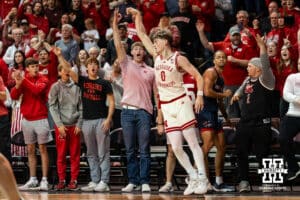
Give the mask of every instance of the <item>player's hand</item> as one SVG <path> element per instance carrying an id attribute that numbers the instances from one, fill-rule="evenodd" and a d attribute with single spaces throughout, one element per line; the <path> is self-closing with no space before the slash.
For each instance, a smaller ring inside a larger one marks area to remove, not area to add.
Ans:
<path id="1" fill-rule="evenodd" d="M 235 101 L 239 101 L 240 98 L 239 95 L 235 94 L 231 99 L 230 104 L 232 105 Z"/>
<path id="2" fill-rule="evenodd" d="M 164 125 L 162 124 L 158 124 L 156 125 L 157 129 L 157 133 L 160 135 L 162 135 L 163 134 L 165 130 L 164 129 Z"/>
<path id="3" fill-rule="evenodd" d="M 194 108 L 196 113 L 198 113 L 203 109 L 204 105 L 204 103 L 203 96 L 200 96 L 198 95 L 195 101 L 195 103 Z"/>

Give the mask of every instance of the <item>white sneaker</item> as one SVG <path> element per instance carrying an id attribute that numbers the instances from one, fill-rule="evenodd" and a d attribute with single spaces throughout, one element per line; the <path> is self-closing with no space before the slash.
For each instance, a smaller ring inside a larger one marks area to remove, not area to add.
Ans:
<path id="1" fill-rule="evenodd" d="M 48 189 L 48 185 L 49 185 L 47 180 L 42 180 L 40 183 L 40 190 L 44 191 L 48 191 L 49 187 Z"/>
<path id="2" fill-rule="evenodd" d="M 102 181 L 100 181 L 94 189 L 94 191 L 101 192 L 106 192 L 110 191 L 110 189 L 107 183 L 106 183 Z"/>
<path id="3" fill-rule="evenodd" d="M 140 186 L 130 183 L 128 185 L 120 190 L 123 192 L 128 192 L 137 191 L 141 189 Z"/>
<path id="4" fill-rule="evenodd" d="M 210 183 L 206 177 L 202 177 L 204 178 L 199 178 L 198 181 L 197 187 L 195 188 L 194 193 L 197 194 L 203 194 L 207 193 L 208 190 L 211 184 Z"/>
<path id="5" fill-rule="evenodd" d="M 38 180 L 34 180 L 30 179 L 30 180 L 26 182 L 23 186 L 18 187 L 18 188 L 20 191 L 31 190 L 35 190 L 39 189 Z"/>
<path id="6" fill-rule="evenodd" d="M 198 185 L 198 179 L 191 179 L 190 178 L 189 183 L 186 189 L 185 189 L 183 194 L 186 195 L 188 195 L 193 194 Z"/>
<path id="7" fill-rule="evenodd" d="M 94 191 L 95 187 L 96 189 L 97 184 L 93 182 L 89 182 L 88 185 L 81 188 L 82 191 L 91 192 L 89 191 Z"/>
<path id="8" fill-rule="evenodd" d="M 188 177 L 185 178 L 185 183 L 188 184 L 189 184 L 189 182 L 190 178 Z"/>
<path id="9" fill-rule="evenodd" d="M 166 184 L 162 186 L 159 190 L 160 193 L 167 193 L 175 191 L 174 190 L 174 189 L 171 183 L 164 183 Z"/>
<path id="10" fill-rule="evenodd" d="M 142 184 L 142 192 L 151 192 L 151 188 L 150 188 L 149 184 Z"/>

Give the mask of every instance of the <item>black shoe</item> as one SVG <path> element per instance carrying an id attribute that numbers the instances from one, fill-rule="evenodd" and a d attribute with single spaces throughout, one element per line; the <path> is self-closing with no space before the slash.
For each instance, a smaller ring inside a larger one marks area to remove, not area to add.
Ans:
<path id="1" fill-rule="evenodd" d="M 296 171 L 289 171 L 287 176 L 287 180 L 290 181 L 296 179 L 299 174 L 300 176 L 300 169 L 297 170 L 299 171 L 294 172 Z"/>
<path id="2" fill-rule="evenodd" d="M 235 191 L 235 187 L 226 185 L 227 184 L 221 183 L 223 184 L 217 184 L 216 181 L 213 185 L 213 190 L 217 192 L 233 192 Z"/>

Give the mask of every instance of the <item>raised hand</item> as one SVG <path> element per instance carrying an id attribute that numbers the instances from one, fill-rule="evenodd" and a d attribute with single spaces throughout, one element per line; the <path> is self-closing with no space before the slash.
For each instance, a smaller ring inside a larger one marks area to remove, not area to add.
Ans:
<path id="1" fill-rule="evenodd" d="M 130 7 L 126 9 L 126 13 L 129 15 L 130 15 L 134 16 L 138 14 L 140 12 L 138 10 L 131 7 Z"/>
<path id="2" fill-rule="evenodd" d="M 258 33 L 255 38 L 258 46 L 260 47 L 265 45 L 263 37 L 261 37 Z"/>
<path id="3" fill-rule="evenodd" d="M 122 16 L 119 12 L 119 9 L 117 8 L 116 7 L 114 11 L 113 24 L 118 24 L 122 18 Z"/>
<path id="4" fill-rule="evenodd" d="M 205 25 L 201 20 L 197 20 L 196 25 L 197 31 L 199 32 L 203 32 L 204 30 Z"/>
<path id="5" fill-rule="evenodd" d="M 61 55 L 62 53 L 60 48 L 55 46 L 54 45 L 53 50 L 54 54 L 57 56 Z"/>

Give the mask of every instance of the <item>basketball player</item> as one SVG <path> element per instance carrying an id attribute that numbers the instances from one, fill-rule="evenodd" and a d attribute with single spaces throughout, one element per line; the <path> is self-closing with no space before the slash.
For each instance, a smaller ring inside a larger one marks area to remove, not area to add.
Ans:
<path id="1" fill-rule="evenodd" d="M 213 60 L 214 66 L 209 68 L 205 71 L 203 75 L 204 83 L 204 107 L 202 111 L 197 115 L 198 123 L 203 143 L 202 149 L 204 154 L 205 161 L 207 172 L 207 176 L 209 176 L 208 165 L 208 154 L 212 147 L 216 145 L 217 151 L 215 158 L 215 169 L 216 177 L 215 182 L 213 185 L 213 189 L 218 192 L 230 192 L 234 191 L 234 187 L 230 187 L 224 184 L 222 174 L 222 170 L 224 166 L 225 144 L 224 132 L 223 131 L 222 124 L 219 120 L 218 115 L 218 110 L 220 110 L 225 120 L 230 124 L 230 122 L 224 106 L 223 99 L 232 95 L 231 90 L 227 89 L 223 91 L 224 84 L 224 80 L 222 76 L 222 72 L 226 63 L 227 59 L 225 52 L 219 50 L 215 52 Z"/>
<path id="2" fill-rule="evenodd" d="M 11 167 L 7 159 L 0 153 L 0 191 L 6 196 L 4 197 L 10 200 L 21 200 L 23 199 L 18 191 L 16 181 Z"/>
<path id="3" fill-rule="evenodd" d="M 141 13 L 137 10 L 129 7 L 126 12 L 134 17 L 138 35 L 148 51 L 153 56 L 155 64 L 154 65 L 156 82 L 159 92 L 160 106 L 157 119 L 158 130 L 161 131 L 162 126 L 164 127 L 167 137 L 171 144 L 176 157 L 188 174 L 190 178 L 188 186 L 184 191 L 184 195 L 188 195 L 194 193 L 199 194 L 203 194 L 207 192 L 207 188 L 209 183 L 206 176 L 202 150 L 201 149 L 198 143 L 195 127 L 196 121 L 192 104 L 192 102 L 185 92 L 183 85 L 183 72 L 187 72 L 195 77 L 197 84 L 197 97 L 195 101 L 195 111 L 198 112 L 203 108 L 203 81 L 200 74 L 188 60 L 177 52 L 172 52 L 170 45 L 172 41 L 171 33 L 165 30 L 160 30 L 153 35 L 154 45 L 146 33 L 142 21 Z M 198 173 L 193 167 L 186 153 L 182 147 L 182 138 L 185 138 L 192 152 L 198 171 Z"/>

